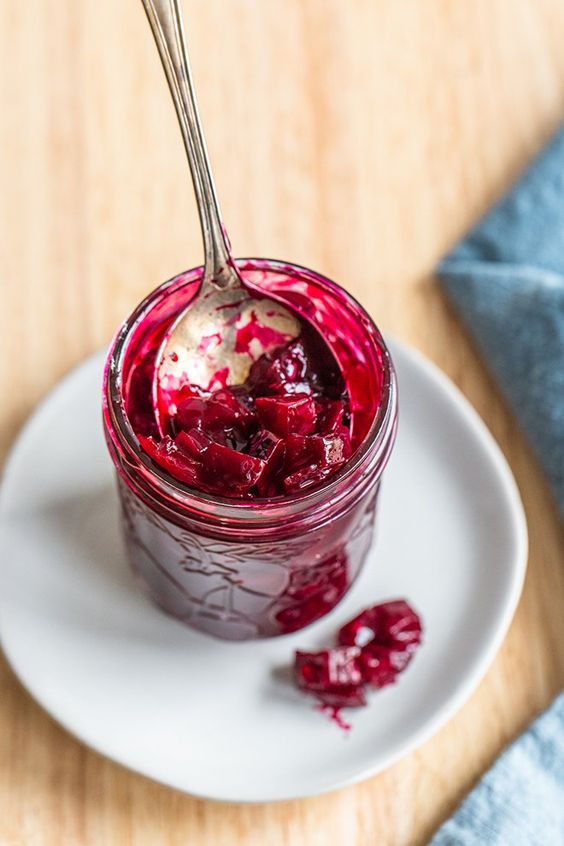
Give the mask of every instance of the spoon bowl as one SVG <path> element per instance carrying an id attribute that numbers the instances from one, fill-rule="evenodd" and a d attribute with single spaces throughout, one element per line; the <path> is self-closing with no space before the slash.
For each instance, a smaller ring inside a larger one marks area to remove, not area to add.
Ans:
<path id="1" fill-rule="evenodd" d="M 240 286 L 219 289 L 211 286 L 198 294 L 193 303 L 178 316 L 165 336 L 158 353 L 153 391 L 153 400 L 157 422 L 161 435 L 168 432 L 170 419 L 176 414 L 178 397 L 187 385 L 193 391 L 211 392 L 223 387 L 240 385 L 244 383 L 254 362 L 264 354 L 286 345 L 300 335 L 300 321 L 280 303 L 266 297 L 256 297 L 244 283 Z"/>

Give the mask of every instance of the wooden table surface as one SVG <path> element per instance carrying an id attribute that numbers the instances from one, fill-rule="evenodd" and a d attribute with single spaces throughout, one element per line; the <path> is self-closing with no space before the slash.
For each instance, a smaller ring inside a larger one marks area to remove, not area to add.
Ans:
<path id="1" fill-rule="evenodd" d="M 564 4 L 557 0 L 186 0 L 187 27 L 196 82 L 224 213 L 237 253 L 288 258 L 318 269 L 344 284 L 366 306 L 384 330 L 416 345 L 449 374 L 483 416 L 511 464 L 523 496 L 530 528 L 530 561 L 524 594 L 507 639 L 481 686 L 457 716 L 431 741 L 386 772 L 362 784 L 319 798 L 265 806 L 222 805 L 196 800 L 146 780 L 98 756 L 67 735 L 30 698 L 0 658 L 0 846 L 130 846 L 238 846 L 243 843 L 276 846 L 399 846 L 424 843 L 500 751 L 564 684 L 564 564 L 558 515 L 537 465 L 495 385 L 438 290 L 431 272 L 438 258 L 500 194 L 559 123 L 564 101 Z M 0 0 L 1 261 L 0 448 L 4 456 L 30 410 L 71 367 L 107 343 L 116 324 L 154 284 L 201 260 L 200 236 L 182 146 L 160 64 L 138 0 Z"/>

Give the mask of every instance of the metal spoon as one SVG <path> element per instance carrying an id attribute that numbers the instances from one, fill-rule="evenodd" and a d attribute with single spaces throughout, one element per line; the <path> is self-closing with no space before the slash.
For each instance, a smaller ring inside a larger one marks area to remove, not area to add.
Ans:
<path id="1" fill-rule="evenodd" d="M 229 240 L 222 222 L 195 97 L 189 66 L 181 13 L 178 0 L 142 0 L 158 48 L 175 106 L 190 167 L 197 203 L 205 251 L 204 271 L 200 290 L 190 304 L 177 318 L 165 337 L 157 357 L 153 390 L 154 407 L 161 434 L 165 434 L 170 416 L 175 413 L 177 392 L 188 383 L 207 390 L 244 382 L 254 361 L 263 354 L 289 342 L 300 334 L 300 324 L 296 317 L 279 302 L 251 292 L 241 277 L 231 255 Z"/>

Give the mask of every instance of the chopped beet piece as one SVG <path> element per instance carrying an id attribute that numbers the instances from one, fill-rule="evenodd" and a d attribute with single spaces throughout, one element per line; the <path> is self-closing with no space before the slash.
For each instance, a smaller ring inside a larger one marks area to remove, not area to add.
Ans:
<path id="1" fill-rule="evenodd" d="M 361 706 L 365 704 L 363 681 L 359 665 L 360 650 L 355 647 L 338 647 L 316 653 L 295 652 L 295 676 L 297 685 L 303 690 L 314 695 L 323 704 L 339 707 L 350 707 Z"/>
<path id="2" fill-rule="evenodd" d="M 344 430 L 344 434 L 318 435 L 290 435 L 286 441 L 285 470 L 289 476 L 305 466 L 317 464 L 321 469 L 344 463 L 351 453 L 350 442 L 348 431 Z"/>
<path id="3" fill-rule="evenodd" d="M 357 684 L 361 682 L 362 678 L 358 662 L 361 650 L 357 647 L 339 647 L 314 653 L 297 652 L 295 669 L 298 686 L 311 690 L 323 690 L 330 686 Z"/>
<path id="4" fill-rule="evenodd" d="M 146 438 L 139 436 L 140 443 L 144 449 L 154 461 L 176 479 L 190 486 L 199 487 L 198 470 L 200 465 L 179 449 L 175 442 L 167 436 L 157 444 L 152 437 Z"/>
<path id="5" fill-rule="evenodd" d="M 249 443 L 249 454 L 264 461 L 264 466 L 256 483 L 258 491 L 262 496 L 266 495 L 272 480 L 276 472 L 279 468 L 284 458 L 284 453 L 285 449 L 283 440 L 267 430 L 260 430 L 251 439 Z"/>
<path id="6" fill-rule="evenodd" d="M 203 417 L 203 428 L 213 430 L 232 427 L 238 427 L 245 431 L 252 427 L 255 421 L 255 416 L 230 389 L 221 389 L 211 396 L 207 401 Z"/>
<path id="7" fill-rule="evenodd" d="M 323 691 L 311 691 L 323 705 L 330 706 L 338 709 L 346 707 L 362 707 L 366 705 L 366 695 L 362 683 L 354 685 L 347 685 L 331 687 Z"/>
<path id="8" fill-rule="evenodd" d="M 183 452 L 192 458 L 197 460 L 201 460 L 204 452 L 209 447 L 212 442 L 211 438 L 203 432 L 195 428 L 193 428 L 188 431 L 181 431 L 175 438 L 174 442 Z"/>
<path id="9" fill-rule="evenodd" d="M 352 645 L 365 646 L 373 641 L 379 645 L 398 650 L 414 649 L 421 641 L 422 629 L 420 619 L 414 610 L 404 600 L 396 600 L 368 608 L 344 626 L 339 630 L 338 641 L 344 645 Z"/>
<path id="10" fill-rule="evenodd" d="M 341 430 L 343 425 L 344 403 L 339 400 L 327 402 L 321 409 L 318 416 L 318 431 L 322 434 L 332 434 Z"/>
<path id="11" fill-rule="evenodd" d="M 267 460 L 275 452 L 279 453 L 284 451 L 284 441 L 279 437 L 273 433 L 265 429 L 260 429 L 251 439 L 249 443 L 249 454 L 262 459 Z"/>
<path id="12" fill-rule="evenodd" d="M 175 423 L 177 428 L 185 431 L 190 429 L 200 427 L 207 405 L 206 400 L 200 397 L 189 397 L 178 404 L 177 411 L 175 417 Z"/>
<path id="13" fill-rule="evenodd" d="M 148 436 L 138 435 L 138 439 L 144 451 L 154 460 L 157 453 L 159 444 L 152 436 Z"/>
<path id="14" fill-rule="evenodd" d="M 314 430 L 317 418 L 315 404 L 311 397 L 300 395 L 293 396 L 271 397 L 260 397 L 256 399 L 257 412 L 263 426 L 279 436 L 285 438 L 292 434 L 306 434 Z"/>
<path id="15" fill-rule="evenodd" d="M 269 354 L 264 355 L 252 366 L 249 376 L 249 383 L 255 396 L 267 396 L 300 393 L 311 394 L 314 389 L 312 383 L 312 370 L 309 359 L 303 344 L 299 339 Z"/>
<path id="16" fill-rule="evenodd" d="M 405 669 L 413 656 L 413 652 L 389 650 L 385 647 L 371 644 L 361 650 L 359 660 L 362 676 L 364 681 L 374 687 L 379 688 L 395 683 L 397 675 Z"/>
<path id="17" fill-rule="evenodd" d="M 297 493 L 317 485 L 334 472 L 335 466 L 320 468 L 318 464 L 309 465 L 298 471 L 284 478 L 283 481 L 284 490 L 288 493 Z"/>
<path id="18" fill-rule="evenodd" d="M 228 389 L 222 388 L 207 398 L 197 397 L 190 397 L 184 400 L 179 404 L 175 418 L 175 425 L 177 429 L 185 431 L 194 428 L 199 428 L 209 433 L 216 433 L 237 428 L 244 432 L 248 431 L 255 423 L 255 415 Z"/>
<path id="19" fill-rule="evenodd" d="M 246 493 L 256 484 L 264 469 L 265 464 L 262 460 L 214 442 L 207 449 L 205 453 L 205 462 L 202 466 L 200 477 L 202 482 L 214 489 L 227 490 L 239 496 Z"/>
<path id="20" fill-rule="evenodd" d="M 315 464 L 317 456 L 312 436 L 300 435 L 290 435 L 286 440 L 285 461 L 284 468 L 288 475 L 307 465 Z"/>
<path id="21" fill-rule="evenodd" d="M 321 436 L 317 435 L 312 436 L 316 442 L 319 454 L 318 461 L 321 468 L 329 467 L 342 464 L 350 457 L 351 453 L 350 438 L 347 430 L 343 430 L 341 433 Z"/>
<path id="22" fill-rule="evenodd" d="M 296 683 L 299 688 L 316 696 L 323 705 L 337 710 L 333 716 L 339 717 L 339 708 L 354 707 L 366 704 L 364 687 L 368 686 L 379 689 L 395 683 L 399 674 L 408 666 L 421 640 L 422 627 L 418 616 L 405 600 L 396 600 L 366 609 L 339 630 L 339 646 L 315 653 L 296 652 L 294 670 Z"/>

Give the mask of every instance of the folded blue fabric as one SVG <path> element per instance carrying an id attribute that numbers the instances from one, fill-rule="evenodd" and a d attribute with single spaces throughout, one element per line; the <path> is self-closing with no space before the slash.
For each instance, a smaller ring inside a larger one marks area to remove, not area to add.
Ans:
<path id="1" fill-rule="evenodd" d="M 444 288 L 498 379 L 521 425 L 535 449 L 549 479 L 562 514 L 564 515 L 564 130 L 560 130 L 514 188 L 442 262 L 437 271 Z"/>
<path id="2" fill-rule="evenodd" d="M 536 451 L 548 477 L 560 509 L 564 515 L 564 130 L 560 130 L 515 187 L 441 263 L 438 272 L 445 290 L 499 382 L 522 427 Z M 564 693 L 498 760 L 456 812 L 436 834 L 429 846 L 564 846 Z"/>
<path id="3" fill-rule="evenodd" d="M 529 729 L 524 735 L 503 753 L 475 790 L 468 796 L 456 813 L 435 835 L 429 846 L 564 846 L 564 693 L 553 704 Z"/>

